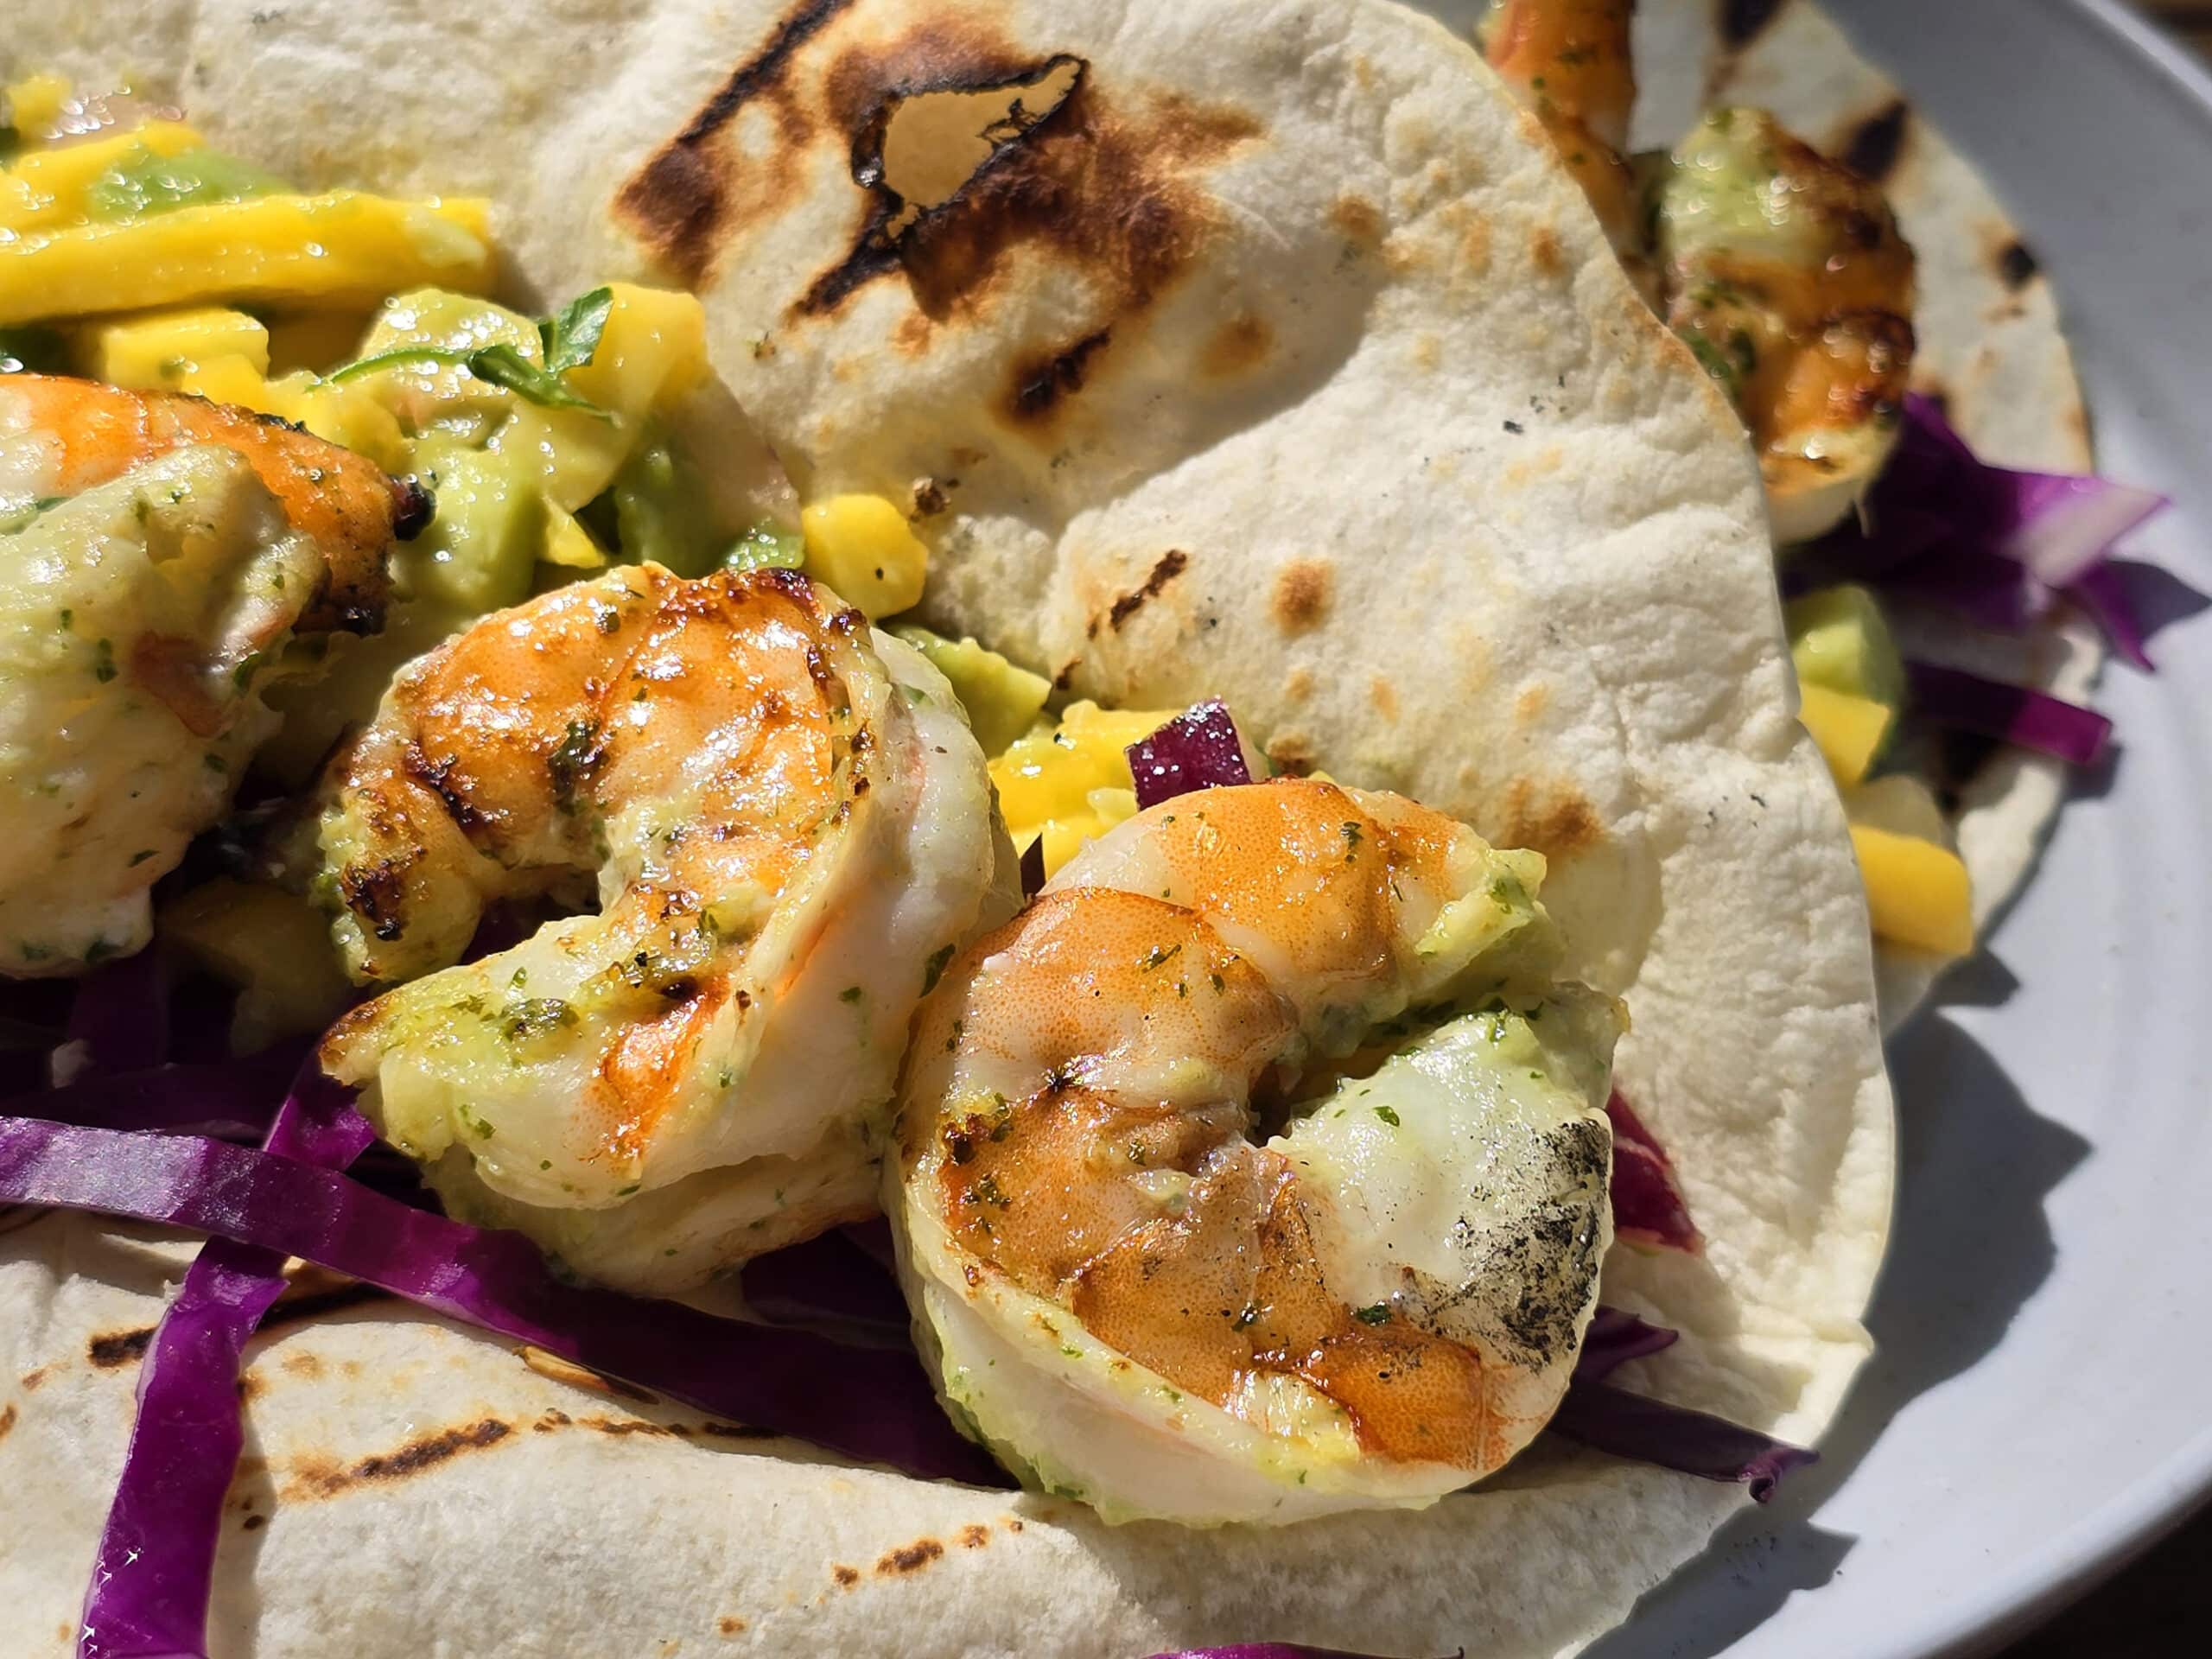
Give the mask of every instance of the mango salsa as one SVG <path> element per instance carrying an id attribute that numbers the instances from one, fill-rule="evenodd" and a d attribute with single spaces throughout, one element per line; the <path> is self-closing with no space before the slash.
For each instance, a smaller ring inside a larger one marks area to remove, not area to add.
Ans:
<path id="1" fill-rule="evenodd" d="M 265 377 L 269 367 L 269 334 L 264 324 L 242 311 L 217 307 L 203 307 L 102 320 L 86 326 L 79 334 L 77 358 L 82 373 L 121 387 L 142 390 L 176 390 L 183 378 L 207 362 L 224 357 L 242 358 L 256 375 Z"/>
<path id="2" fill-rule="evenodd" d="M 24 135 L 26 143 L 34 141 L 27 136 L 48 130 L 71 94 L 71 84 L 66 77 L 50 73 L 37 73 L 24 77 L 0 90 L 6 101 L 7 112 L 19 133 Z"/>
<path id="3" fill-rule="evenodd" d="M 1886 738 L 1895 711 L 1884 704 L 1808 683 L 1802 687 L 1801 720 L 1815 741 L 1838 785 L 1847 789 L 1861 782 Z"/>
<path id="4" fill-rule="evenodd" d="M 896 505 L 882 497 L 867 494 L 842 494 L 804 507 L 801 517 L 809 572 L 873 619 L 909 609 L 920 600 L 926 577 L 929 554 Z"/>
<path id="5" fill-rule="evenodd" d="M 0 169 L 0 230 L 22 232 L 44 226 L 79 223 L 92 213 L 91 192 L 113 169 L 127 164 L 175 156 L 200 147 L 205 143 L 196 130 L 180 123 L 156 120 L 130 130 L 56 149 L 29 151 Z"/>
<path id="6" fill-rule="evenodd" d="M 591 359 L 566 372 L 568 380 L 579 395 L 630 420 L 639 420 L 656 405 L 682 397 L 704 383 L 709 375 L 703 308 L 696 296 L 687 292 L 652 289 L 625 283 L 609 283 L 610 305 Z"/>
<path id="7" fill-rule="evenodd" d="M 1950 958 L 1967 956 L 1974 949 L 1970 880 L 1959 855 L 1936 842 L 1855 823 L 1850 832 L 1866 892 L 1872 927 L 1878 938 Z"/>
<path id="8" fill-rule="evenodd" d="M 66 315 L 76 316 L 224 301 L 364 308 L 394 290 L 425 283 L 474 290 L 488 289 L 495 276 L 486 202 L 474 198 L 408 203 L 346 190 L 311 196 L 271 195 L 236 202 L 188 207 L 144 220 L 39 230 L 0 243 L 0 325 Z"/>
<path id="9" fill-rule="evenodd" d="M 987 757 L 996 757 L 1029 730 L 1041 715 L 1052 690 L 1048 679 L 1020 667 L 969 636 L 956 641 L 911 624 L 893 629 L 898 638 L 918 650 L 945 677 L 969 716 L 969 723 Z"/>
<path id="10" fill-rule="evenodd" d="M 1133 776 L 1124 750 L 1172 717 L 1172 711 L 1108 710 L 1084 700 L 1068 706 L 1057 727 L 1041 723 L 989 762 L 989 771 L 1012 840 L 1020 850 L 1042 836 L 1046 875 L 1055 874 L 1087 842 L 1136 813 Z"/>

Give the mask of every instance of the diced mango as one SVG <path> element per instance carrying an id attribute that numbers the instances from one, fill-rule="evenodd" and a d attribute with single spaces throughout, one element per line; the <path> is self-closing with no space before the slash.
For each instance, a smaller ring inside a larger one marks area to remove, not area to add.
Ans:
<path id="1" fill-rule="evenodd" d="M 894 503 L 873 494 L 843 494 L 804 507 L 801 518 L 809 572 L 872 619 L 909 609 L 921 599 L 927 573 L 928 552 Z"/>
<path id="2" fill-rule="evenodd" d="M 5 99 L 9 115 L 26 145 L 35 142 L 49 130 L 71 95 L 72 88 L 68 79 L 54 73 L 35 73 L 8 85 L 1 93 Z"/>
<path id="3" fill-rule="evenodd" d="M 1018 849 L 1043 835 L 1046 874 L 1052 874 L 1084 843 L 1136 811 L 1134 781 L 1125 750 L 1172 717 L 1159 711 L 1106 710 L 1088 701 L 1071 704 L 1057 726 L 1041 724 L 1011 745 L 988 766 L 1009 832 Z"/>
<path id="4" fill-rule="evenodd" d="M 205 307 L 102 320 L 86 326 L 78 335 L 78 365 L 86 375 L 124 388 L 172 391 L 205 362 L 226 357 L 243 359 L 257 376 L 265 376 L 269 367 L 269 334 L 264 324 L 245 312 L 222 308 Z"/>
<path id="5" fill-rule="evenodd" d="M 1802 687 L 1801 720 L 1815 741 L 1838 785 L 1848 788 L 1861 782 L 1886 738 L 1895 711 L 1884 704 L 1808 683 Z"/>
<path id="6" fill-rule="evenodd" d="M 962 704 L 987 758 L 1001 754 L 1034 724 L 1050 696 L 1051 684 L 1046 677 L 1020 667 L 969 636 L 953 641 L 919 626 L 904 626 L 896 630 L 899 638 L 917 648 L 947 679 Z"/>
<path id="7" fill-rule="evenodd" d="M 274 887 L 219 877 L 182 893 L 163 906 L 157 915 L 156 931 L 207 971 L 239 990 L 232 1036 L 234 1051 L 250 1052 L 281 1037 L 319 1032 L 345 1007 L 352 995 L 327 922 L 305 899 Z"/>
<path id="8" fill-rule="evenodd" d="M 1866 825 L 1895 834 L 1948 844 L 1951 834 L 1942 809 L 1929 785 L 1910 772 L 1897 772 L 1868 780 L 1844 794 L 1845 814 L 1852 823 Z"/>
<path id="9" fill-rule="evenodd" d="M 273 392 L 268 382 L 246 357 L 228 353 L 193 363 L 172 382 L 173 389 L 207 398 L 212 402 L 231 404 L 270 414 L 281 414 L 289 401 L 282 393 Z"/>
<path id="10" fill-rule="evenodd" d="M 363 308 L 396 289 L 428 282 L 474 291 L 489 288 L 496 275 L 486 202 L 474 198 L 405 202 L 346 190 L 312 196 L 270 195 L 238 202 L 186 207 L 142 221 L 36 231 L 0 244 L 0 324 L 63 315 L 84 315 L 222 301 Z"/>
<path id="11" fill-rule="evenodd" d="M 329 384 L 304 371 L 297 371 L 270 382 L 268 410 L 300 423 L 318 436 L 361 454 L 388 472 L 396 474 L 411 470 L 411 448 L 395 416 L 363 386 L 351 383 Z"/>
<path id="12" fill-rule="evenodd" d="M 607 556 L 572 514 L 553 507 L 547 510 L 544 543 L 538 555 L 540 562 L 569 569 L 597 569 L 607 563 Z"/>
<path id="13" fill-rule="evenodd" d="M 1961 858 L 1936 842 L 1862 824 L 1853 824 L 1850 831 L 1866 893 L 1873 932 L 1885 940 L 1948 957 L 1964 957 L 1974 950 L 1970 878 Z"/>
<path id="14" fill-rule="evenodd" d="M 703 309 L 697 297 L 689 293 L 613 282 L 607 285 L 612 302 L 591 361 L 566 372 L 567 381 L 581 396 L 633 422 L 639 421 L 656 406 L 684 395 L 707 379 L 709 369 Z"/>
<path id="15" fill-rule="evenodd" d="M 51 149 L 29 151 L 0 170 L 0 230 L 23 232 L 38 227 L 79 223 L 88 214 L 87 191 L 112 168 L 149 157 L 168 157 L 200 146 L 205 142 L 195 130 L 180 123 L 156 120 L 131 130 Z"/>

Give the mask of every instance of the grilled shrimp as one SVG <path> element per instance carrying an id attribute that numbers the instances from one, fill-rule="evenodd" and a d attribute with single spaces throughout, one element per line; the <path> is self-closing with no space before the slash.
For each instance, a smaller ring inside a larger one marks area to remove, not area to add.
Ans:
<path id="1" fill-rule="evenodd" d="M 1709 112 L 1675 153 L 1656 185 L 1655 223 L 1666 319 L 1730 393 L 1758 448 L 1777 541 L 1786 544 L 1814 538 L 1840 522 L 1878 474 L 1895 442 L 1914 350 L 1915 258 L 1878 188 L 1795 137 L 1760 109 L 1723 109 Z"/>
<path id="2" fill-rule="evenodd" d="M 1541 123 L 1563 162 L 1587 196 L 1610 242 L 1633 276 L 1642 278 L 1645 270 L 1645 238 L 1634 175 L 1625 153 L 1636 91 L 1630 38 L 1635 0 L 1499 0 L 1481 22 L 1481 42 L 1487 61 Z"/>
<path id="3" fill-rule="evenodd" d="M 25 373 L 0 378 L 0 518 L 24 510 L 42 499 L 71 496 L 118 478 L 152 458 L 192 444 L 219 445 L 241 455 L 279 504 L 290 524 L 313 539 L 323 567 L 296 620 L 302 631 L 372 632 L 381 620 L 388 584 L 386 556 L 392 540 L 409 540 L 429 522 L 429 498 L 411 481 L 394 480 L 359 455 L 264 415 L 181 394 L 127 391 L 86 380 Z"/>
<path id="4" fill-rule="evenodd" d="M 1010 847 L 995 814 L 982 756 L 945 681 L 917 653 L 799 575 L 776 569 L 685 581 L 650 564 L 562 588 L 479 622 L 404 671 L 360 740 L 334 763 L 320 832 L 340 940 L 359 978 L 410 981 L 353 1012 L 325 1040 L 323 1061 L 457 1210 L 526 1230 L 580 1271 L 635 1289 L 681 1290 L 725 1265 L 874 1209 L 874 1168 L 911 1013 L 957 945 L 1019 903 Z M 597 883 L 598 911 L 551 922 L 514 948 L 455 966 L 487 904 L 556 890 L 580 879 Z"/>
<path id="5" fill-rule="evenodd" d="M 380 620 L 388 543 L 420 528 L 428 502 L 344 449 L 250 414 L 178 396 L 133 393 L 67 378 L 20 375 L 0 379 L 0 524 L 15 527 L 0 537 L 0 791 L 10 803 L 10 833 L 0 850 L 0 975 L 47 976 L 79 973 L 105 957 L 137 951 L 150 937 L 149 888 L 179 861 L 190 839 L 224 816 L 247 760 L 277 723 L 263 701 L 280 647 L 297 632 L 374 627 Z"/>
<path id="6" fill-rule="evenodd" d="M 1033 1484 L 1091 1502 L 1109 1519 L 1284 1522 L 1347 1508 L 1423 1505 L 1500 1467 L 1543 1426 L 1569 1380 L 1610 1237 L 1606 1091 L 1618 1005 L 1583 988 L 1544 987 L 1550 925 L 1535 899 L 1542 858 L 1491 849 L 1464 826 L 1395 796 L 1284 779 L 1185 796 L 1147 810 L 1084 849 L 1025 913 L 958 957 L 918 1017 L 885 1185 L 917 1327 L 954 1414 Z"/>

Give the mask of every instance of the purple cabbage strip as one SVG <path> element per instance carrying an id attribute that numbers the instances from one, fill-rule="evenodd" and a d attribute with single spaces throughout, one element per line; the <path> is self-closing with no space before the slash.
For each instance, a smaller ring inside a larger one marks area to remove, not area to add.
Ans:
<path id="1" fill-rule="evenodd" d="M 243 1348 L 284 1287 L 285 1254 L 217 1236 L 203 1246 L 153 1335 L 139 1374 L 134 1427 L 98 1548 L 80 1625 L 79 1659 L 205 1659 L 207 1620 L 222 1509 L 243 1442 L 238 1388 Z M 373 1129 L 352 1107 L 347 1092 L 310 1067 L 303 1070 L 268 1128 L 264 1154 L 315 1168 L 343 1169 L 374 1141 Z"/>
<path id="2" fill-rule="evenodd" d="M 52 1082 L 57 1088 L 86 1077 L 149 1069 L 171 1058 L 168 976 L 159 950 L 150 947 L 127 957 L 100 964 L 77 982 L 62 1044 L 52 1058 Z"/>
<path id="3" fill-rule="evenodd" d="M 1622 1364 L 1664 1351 L 1679 1340 L 1679 1332 L 1671 1328 L 1652 1325 L 1632 1313 L 1600 1305 L 1596 1310 L 1584 1338 L 1573 1373 L 1575 1382 L 1601 1382 Z"/>
<path id="4" fill-rule="evenodd" d="M 1024 900 L 1033 898 L 1042 888 L 1046 880 L 1042 833 L 1040 832 L 1020 854 L 1019 863 L 1019 879 Z"/>
<path id="5" fill-rule="evenodd" d="M 1767 1503 L 1783 1475 L 1817 1460 L 1817 1452 L 1788 1445 L 1715 1415 L 1629 1392 L 1604 1382 L 1587 1382 L 1576 1378 L 1547 1427 L 1567 1439 L 1598 1451 L 1714 1481 L 1743 1483 L 1754 1500 Z"/>
<path id="6" fill-rule="evenodd" d="M 1702 1240 L 1675 1178 L 1670 1158 L 1617 1088 L 1610 1093 L 1606 1109 L 1614 1137 L 1614 1162 L 1609 1195 L 1616 1234 L 1638 1246 L 1675 1249 L 1694 1254 L 1702 1251 Z"/>
<path id="7" fill-rule="evenodd" d="M 1237 729 L 1225 706 L 1218 699 L 1195 705 L 1126 749 L 1141 810 L 1199 788 L 1249 784 L 1253 780 Z"/>
<path id="8" fill-rule="evenodd" d="M 97 1075 L 60 1089 L 35 1090 L 0 1103 L 0 1112 L 43 1117 L 88 1127 L 197 1134 L 230 1140 L 257 1142 L 269 1129 L 278 1102 L 302 1058 L 300 1045 L 289 1044 L 247 1060 L 162 1065 L 145 1070 Z"/>
<path id="9" fill-rule="evenodd" d="M 1962 670 L 1916 662 L 1906 664 L 1914 714 L 1929 723 L 1971 732 L 2046 753 L 2080 767 L 2094 765 L 2103 755 L 2113 730 L 2113 722 L 2103 715 L 2034 690 L 1991 680 Z"/>
<path id="10" fill-rule="evenodd" d="M 994 1463 L 950 1425 L 918 1361 L 881 1351 L 855 1351 L 807 1332 L 752 1325 L 556 1279 L 534 1246 L 518 1234 L 474 1228 L 385 1197 L 342 1175 L 207 1138 L 127 1134 L 14 1117 L 0 1120 L 0 1200 L 68 1206 L 192 1229 L 296 1256 L 374 1285 L 435 1311 L 689 1403 L 703 1411 L 918 1475 L 1004 1485 Z"/>
<path id="11" fill-rule="evenodd" d="M 772 1325 L 808 1329 L 867 1346 L 902 1347 L 911 1344 L 911 1320 L 906 1301 L 887 1266 L 846 1230 L 835 1230 L 806 1241 L 750 1260 L 740 1272 L 747 1311 Z"/>
<path id="12" fill-rule="evenodd" d="M 1805 570 L 1789 573 L 1792 588 L 1810 578 L 1859 581 L 1932 601 L 1993 630 L 2019 633 L 2040 619 L 2061 594 L 2075 601 L 2103 628 L 2116 651 L 2147 670 L 2144 627 L 2121 585 L 2109 578 L 2106 566 L 2118 541 L 2171 504 L 2161 495 L 2097 477 L 2012 470 L 1986 465 L 1975 456 L 1933 398 L 1909 395 L 1897 446 L 1866 502 L 1861 523 L 1844 526 L 1804 552 Z"/>

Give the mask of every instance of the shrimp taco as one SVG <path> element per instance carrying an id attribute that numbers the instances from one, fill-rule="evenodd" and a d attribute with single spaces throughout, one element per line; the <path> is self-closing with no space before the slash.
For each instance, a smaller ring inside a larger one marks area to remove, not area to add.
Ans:
<path id="1" fill-rule="evenodd" d="M 369 8 L 156 5 L 118 43 L 80 17 L 34 20 L 10 41 L 10 157 L 0 170 L 0 534 L 10 698 L 0 759 L 22 827 L 0 868 L 11 1091 L 1 1135 L 0 1303 L 0 1468 L 20 1493 L 0 1575 L 24 1652 L 642 1652 L 703 1642 L 772 1651 L 1145 1655 L 1268 1639 L 1368 1652 L 1556 1654 L 1587 1641 L 1807 1454 L 1858 1368 L 1891 1206 L 1891 1130 L 1869 921 L 1871 826 L 1904 846 L 1874 912 L 1954 941 L 1967 889 L 1940 823 L 1847 817 L 1835 735 L 1801 726 L 1745 374 L 1677 308 L 1697 153 L 1619 176 L 1658 213 L 1618 217 L 1568 119 L 1625 156 L 1625 46 L 1606 33 L 1611 105 L 1566 109 L 1503 50 L 1382 0 L 1323 8 L 856 0 L 472 12 L 391 0 Z M 1898 391 L 1897 329 L 1875 317 L 1834 336 L 1866 465 L 1808 493 L 1878 503 Z M 1817 594 L 1815 664 L 1879 658 L 1867 611 Z M 1895 278 L 1897 232 L 1863 194 L 1872 262 Z M 2063 363 L 2034 313 L 1999 354 Z M 1778 357 L 1827 328 L 1751 316 Z"/>

